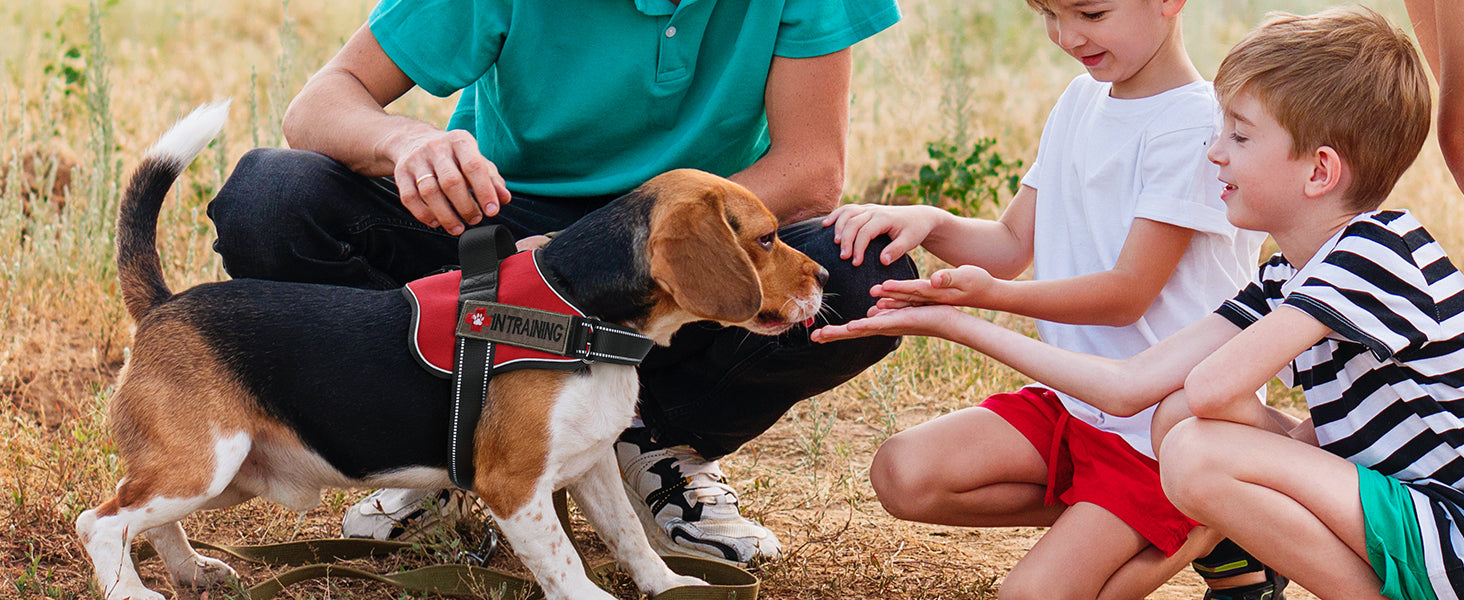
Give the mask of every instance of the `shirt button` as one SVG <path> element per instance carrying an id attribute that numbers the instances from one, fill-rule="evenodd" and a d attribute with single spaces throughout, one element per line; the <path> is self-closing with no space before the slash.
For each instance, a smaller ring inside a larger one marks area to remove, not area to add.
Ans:
<path id="1" fill-rule="evenodd" d="M 675 36 L 677 32 L 676 27 L 670 25 L 665 31 L 665 35 L 667 38 L 671 38 Z"/>

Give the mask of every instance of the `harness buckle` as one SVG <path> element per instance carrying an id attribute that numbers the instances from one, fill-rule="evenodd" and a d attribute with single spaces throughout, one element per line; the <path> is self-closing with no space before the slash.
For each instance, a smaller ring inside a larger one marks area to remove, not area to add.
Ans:
<path id="1" fill-rule="evenodd" d="M 596 362 L 591 356 L 595 331 L 595 325 L 593 321 L 576 316 L 571 319 L 571 330 L 565 354 L 569 357 L 583 360 L 590 363 Z"/>

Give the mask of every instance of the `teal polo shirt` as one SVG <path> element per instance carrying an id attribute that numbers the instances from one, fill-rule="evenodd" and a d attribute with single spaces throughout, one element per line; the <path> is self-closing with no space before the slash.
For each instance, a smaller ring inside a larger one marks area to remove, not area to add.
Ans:
<path id="1" fill-rule="evenodd" d="M 667 0 L 381 0 L 367 22 L 384 51 L 418 86 L 440 97 L 464 91 L 447 128 L 473 132 L 484 155 L 496 164 L 513 192 L 570 198 L 622 193 L 659 174 L 675 168 L 692 167 L 727 176 L 746 168 L 766 152 L 769 144 L 763 95 L 772 56 L 811 57 L 839 51 L 894 24 L 901 16 L 894 0 L 682 0 L 678 6 Z"/>

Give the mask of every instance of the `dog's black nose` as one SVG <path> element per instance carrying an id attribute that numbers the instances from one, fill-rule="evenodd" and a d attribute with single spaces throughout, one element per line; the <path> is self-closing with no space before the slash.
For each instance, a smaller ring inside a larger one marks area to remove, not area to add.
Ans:
<path id="1" fill-rule="evenodd" d="M 821 266 L 820 266 L 816 277 L 820 287 L 825 287 L 830 275 L 827 269 Z"/>

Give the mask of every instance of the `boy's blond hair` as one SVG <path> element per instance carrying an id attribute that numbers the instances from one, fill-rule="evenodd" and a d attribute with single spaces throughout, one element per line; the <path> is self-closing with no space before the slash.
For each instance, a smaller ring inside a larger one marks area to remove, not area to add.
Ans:
<path id="1" fill-rule="evenodd" d="M 1374 11 L 1362 7 L 1358 10 L 1332 9 L 1308 16 L 1277 13 L 1241 40 L 1224 59 L 1213 82 L 1223 107 L 1239 93 L 1249 93 L 1262 103 L 1293 138 L 1292 157 L 1299 158 L 1327 145 L 1337 151 L 1353 170 L 1353 181 L 1343 195 L 1352 208 L 1365 211 L 1377 208 L 1420 151 L 1430 127 L 1431 95 L 1426 73 L 1408 36 Z"/>

